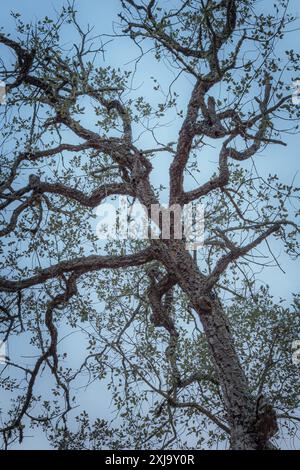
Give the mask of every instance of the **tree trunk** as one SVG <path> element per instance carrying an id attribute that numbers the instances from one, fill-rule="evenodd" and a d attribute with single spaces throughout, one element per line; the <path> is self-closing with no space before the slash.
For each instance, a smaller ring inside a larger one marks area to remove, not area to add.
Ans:
<path id="1" fill-rule="evenodd" d="M 231 448 L 237 450 L 255 450 L 261 447 L 259 436 L 255 433 L 256 413 L 256 404 L 250 393 L 246 377 L 241 367 L 237 353 L 236 353 L 227 320 L 225 315 L 218 300 L 211 297 L 211 310 L 197 310 L 203 326 L 220 383 L 223 397 L 228 417 L 228 422 L 231 432 L 230 440 Z"/>
<path id="2" fill-rule="evenodd" d="M 270 448 L 269 439 L 277 432 L 277 426 L 275 413 L 270 405 L 265 404 L 263 410 L 259 408 L 257 399 L 251 395 L 248 382 L 239 360 L 230 331 L 228 321 L 220 302 L 213 293 L 205 291 L 205 277 L 202 275 L 181 241 L 173 240 L 168 243 L 168 248 L 163 250 L 164 261 L 170 272 L 174 272 L 182 289 L 186 293 L 199 316 L 204 330 L 220 384 L 224 401 L 230 433 L 230 441 L 231 449 L 238 450 L 254 450 Z"/>

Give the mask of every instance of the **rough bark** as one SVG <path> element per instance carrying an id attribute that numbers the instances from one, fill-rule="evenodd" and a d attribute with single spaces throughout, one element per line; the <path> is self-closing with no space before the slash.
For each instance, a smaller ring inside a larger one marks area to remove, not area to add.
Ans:
<path id="1" fill-rule="evenodd" d="M 223 397 L 230 431 L 230 441 L 231 449 L 238 450 L 256 450 L 272 448 L 269 440 L 277 431 L 276 415 L 272 407 L 265 403 L 261 410 L 257 398 L 251 395 L 248 382 L 240 363 L 228 322 L 220 301 L 212 290 L 207 291 L 206 280 L 189 254 L 185 249 L 184 243 L 178 240 L 169 242 L 167 247 L 160 247 L 162 259 L 168 269 L 177 279 L 179 284 L 190 300 L 193 307 L 199 316 L 206 337 L 213 362 L 215 366 Z"/>

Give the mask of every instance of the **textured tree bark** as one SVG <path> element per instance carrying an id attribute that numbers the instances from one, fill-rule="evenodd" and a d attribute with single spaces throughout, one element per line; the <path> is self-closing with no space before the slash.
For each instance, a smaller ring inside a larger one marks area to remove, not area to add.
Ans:
<path id="1" fill-rule="evenodd" d="M 211 298 L 211 309 L 206 311 L 198 311 L 206 336 L 221 386 L 226 409 L 228 417 L 228 423 L 231 430 L 230 443 L 232 449 L 239 450 L 255 450 L 266 444 L 260 443 L 260 437 L 255 433 L 256 413 L 256 405 L 254 400 L 250 393 L 248 384 L 244 372 L 241 367 L 238 356 L 236 352 L 226 317 L 218 300 Z"/>
<path id="2" fill-rule="evenodd" d="M 231 333 L 229 323 L 219 300 L 212 291 L 208 292 L 205 289 L 205 279 L 198 269 L 192 258 L 186 250 L 183 241 L 174 240 L 167 243 L 168 247 L 161 251 L 169 272 L 174 273 L 182 289 L 188 296 L 201 321 L 208 343 L 212 359 L 215 365 L 222 392 L 229 427 L 231 431 L 230 440 L 231 450 L 255 450 L 272 448 L 268 441 L 277 431 L 276 417 L 274 411 L 270 405 L 265 406 L 263 412 L 258 408 L 256 397 L 251 395 L 248 382 L 240 363 Z"/>

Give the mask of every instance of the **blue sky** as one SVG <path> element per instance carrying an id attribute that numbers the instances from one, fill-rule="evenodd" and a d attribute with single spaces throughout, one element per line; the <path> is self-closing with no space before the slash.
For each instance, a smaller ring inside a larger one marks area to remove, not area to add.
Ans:
<path id="1" fill-rule="evenodd" d="M 288 136 L 284 140 L 289 144 L 287 148 L 279 146 L 270 146 L 255 159 L 256 167 L 261 174 L 277 173 L 283 182 L 290 184 L 299 170 L 299 136 Z M 94 34 L 112 35 L 113 30 L 113 24 L 119 21 L 117 15 L 120 10 L 120 0 L 87 0 L 77 2 L 78 17 L 82 25 L 90 24 L 95 26 Z M 14 21 L 10 16 L 11 10 L 20 12 L 24 21 L 34 22 L 47 14 L 51 18 L 66 3 L 62 0 L 51 1 L 27 0 L 1 1 L 2 24 L 6 31 L 14 32 Z M 152 76 L 156 77 L 165 88 L 174 75 L 164 65 L 155 61 L 149 54 L 140 63 L 134 78 L 134 86 L 136 95 L 144 95 L 149 102 L 157 99 L 157 95 L 153 90 Z M 275 248 L 276 254 L 280 259 L 284 273 L 275 269 L 265 270 L 261 280 L 270 284 L 275 295 L 289 298 L 291 293 L 298 291 L 298 264 L 290 261 L 286 256 L 282 256 L 282 251 L 279 246 Z M 138 52 L 129 39 L 118 38 L 107 44 L 104 64 L 127 69 L 133 69 L 133 60 L 137 57 Z M 170 157 L 165 154 L 154 164 L 153 181 L 157 187 L 160 183 L 166 186 Z M 192 80 L 183 77 L 177 83 L 180 104 L 184 108 L 191 92 Z M 176 140 L 179 124 L 179 120 L 173 122 L 165 126 L 159 134 L 164 143 Z M 206 151 L 206 157 L 201 172 L 202 179 L 208 176 L 216 168 L 210 164 L 210 160 L 214 158 L 214 150 Z M 289 34 L 280 47 L 279 53 L 287 49 L 295 48 L 298 41 L 298 30 Z M 291 0 L 290 9 L 297 17 L 300 9 L 299 1 Z M 147 137 L 141 140 L 145 146 L 152 146 Z M 259 3 L 261 10 L 270 2 L 263 1 Z M 88 113 L 84 118 L 84 122 L 88 125 L 90 119 Z M 66 44 L 72 43 L 72 37 L 65 37 Z M 103 41 L 111 41 L 111 37 L 103 36 Z M 295 184 L 299 183 L 299 177 L 296 176 Z M 291 29 L 296 29 L 297 25 Z"/>
<path id="2" fill-rule="evenodd" d="M 277 173 L 283 182 L 290 184 L 299 169 L 299 136 L 288 136 L 285 140 L 288 144 L 287 149 L 280 146 L 271 146 L 256 158 L 256 164 L 258 171 L 265 175 L 272 172 Z M 59 10 L 66 3 L 62 0 L 51 1 L 31 0 L 1 0 L 1 26 L 5 26 L 5 31 L 10 31 L 14 36 L 14 22 L 10 15 L 10 11 L 17 11 L 21 14 L 24 21 L 32 22 L 46 15 L 52 18 L 55 14 L 55 10 Z M 80 23 L 95 25 L 95 34 L 112 34 L 112 21 L 118 21 L 117 14 L 120 9 L 120 0 L 86 0 L 77 2 Z M 292 262 L 285 256 L 280 256 L 281 265 L 285 272 L 276 269 L 266 270 L 261 276 L 261 280 L 270 284 L 272 293 L 277 297 L 290 298 L 292 292 L 297 292 L 299 288 L 298 276 L 299 266 L 297 262 Z M 140 64 L 134 79 L 134 86 L 138 95 L 144 95 L 149 101 L 158 99 L 153 90 L 153 83 L 150 77 L 156 76 L 162 84 L 167 84 L 172 77 L 172 72 L 168 71 L 163 65 L 156 62 L 150 56 L 146 56 Z M 107 65 L 129 69 L 133 67 L 133 61 L 136 57 L 138 52 L 128 39 L 115 39 L 106 46 L 107 52 L 105 58 Z M 154 167 L 153 181 L 157 187 L 161 183 L 165 185 L 170 157 L 164 156 Z M 184 78 L 178 81 L 177 87 L 180 97 L 180 102 L 183 108 L 189 97 L 192 85 L 190 80 Z M 174 122 L 169 126 L 165 126 L 161 134 L 164 143 L 176 140 L 176 133 L 178 129 L 178 123 Z M 284 48 L 290 49 L 296 46 L 299 32 L 295 31 L 288 36 L 284 43 Z M 41 447 L 45 445 L 43 438 L 39 436 L 39 441 L 29 440 L 26 446 Z M 210 173 L 212 168 L 209 161 L 213 156 L 213 151 L 207 155 L 207 168 L 202 169 L 204 176 Z M 299 1 L 291 0 L 291 10 L 298 16 L 300 9 Z M 91 388 L 84 396 L 87 405 L 90 401 L 95 391 Z M 101 403 L 101 408 L 105 410 L 107 398 Z M 281 255 L 281 248 L 276 246 L 276 254 Z M 261 4 L 261 6 L 270 2 L 265 0 Z M 65 38 L 67 43 L 73 38 Z M 89 118 L 88 114 L 85 119 L 88 124 Z M 298 177 L 295 182 L 300 186 Z M 146 138 L 144 145 L 149 144 Z"/>

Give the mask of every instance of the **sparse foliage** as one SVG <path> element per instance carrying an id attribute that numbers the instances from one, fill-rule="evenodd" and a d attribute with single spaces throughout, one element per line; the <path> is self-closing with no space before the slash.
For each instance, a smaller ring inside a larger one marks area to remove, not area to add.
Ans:
<path id="1" fill-rule="evenodd" d="M 267 177 L 256 172 L 255 161 L 268 146 L 281 146 L 288 165 L 286 134 L 298 131 L 299 108 L 292 103 L 291 83 L 299 77 L 299 53 L 289 49 L 282 58 L 275 49 L 294 19 L 286 0 L 263 2 L 268 11 L 262 13 L 256 0 L 175 0 L 171 2 L 121 0 L 119 21 L 114 38 L 130 38 L 140 54 L 133 66 L 138 67 L 146 53 L 175 73 L 162 102 L 147 102 L 147 96 L 138 96 L 133 86 L 134 71 L 107 66 L 105 38 L 80 25 L 75 5 L 69 3 L 54 21 L 47 17 L 29 25 L 15 12 L 16 31 L 11 35 L 0 30 L 0 46 L 11 53 L 0 60 L 0 78 L 6 82 L 7 104 L 1 107 L 1 154 L 2 262 L 0 322 L 2 338 L 15 348 L 24 348 L 27 353 L 16 362 L 13 353 L 1 367 L 0 386 L 12 400 L 5 399 L 0 424 L 4 448 L 24 440 L 29 430 L 43 431 L 54 448 L 194 448 L 229 446 L 234 449 L 268 449 L 281 444 L 281 435 L 297 437 L 299 400 L 298 367 L 291 361 L 291 345 L 299 332 L 299 298 L 295 294 L 292 306 L 274 301 L 267 287 L 261 287 L 256 274 L 261 267 L 281 268 L 273 250 L 273 243 L 280 244 L 291 258 L 298 258 L 298 187 L 281 182 L 273 167 Z M 171 157 L 170 173 L 165 175 L 170 204 L 205 203 L 205 246 L 195 254 L 187 251 L 184 239 L 130 240 L 99 242 L 95 233 L 95 209 L 101 202 L 122 195 L 145 206 L 149 210 L 160 201 L 160 191 L 151 180 L 152 170 L 166 156 Z M 112 416 L 90 416 L 81 403 L 82 389 L 91 390 L 98 409 L 107 388 L 112 398 Z M 171 116 L 181 126 L 175 142 L 161 142 L 158 129 Z M 215 149 L 216 172 L 200 183 L 206 149 L 213 144 Z M 180 110 L 177 79 L 184 76 L 193 84 L 188 103 Z M 152 77 L 154 92 L 161 93 L 160 77 Z M 63 35 L 71 35 L 73 45 L 66 49 Z M 188 189 L 184 178 L 193 177 L 193 186 Z M 147 147 L 142 137 L 146 133 L 153 146 Z"/>

